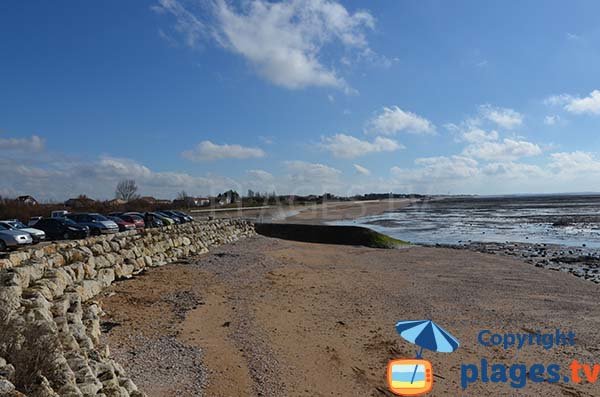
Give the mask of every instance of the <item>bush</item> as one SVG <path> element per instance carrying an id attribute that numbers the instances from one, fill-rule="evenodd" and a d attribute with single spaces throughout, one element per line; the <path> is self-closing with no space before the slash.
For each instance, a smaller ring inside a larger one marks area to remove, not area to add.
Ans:
<path id="1" fill-rule="evenodd" d="M 23 326 L 19 325 L 6 309 L 0 307 L 0 355 L 16 368 L 9 380 L 13 383 L 18 391 L 26 394 L 33 393 L 39 383 L 39 376 L 43 375 L 48 379 L 53 387 L 58 387 L 65 382 L 55 365 L 57 356 L 60 352 L 61 346 L 56 334 L 49 324 L 40 321 Z"/>

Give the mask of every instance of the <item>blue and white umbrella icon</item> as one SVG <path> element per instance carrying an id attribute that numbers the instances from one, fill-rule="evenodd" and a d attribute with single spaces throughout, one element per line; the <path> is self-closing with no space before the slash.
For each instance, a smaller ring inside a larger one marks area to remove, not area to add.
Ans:
<path id="1" fill-rule="evenodd" d="M 396 324 L 396 330 L 405 340 L 420 347 L 420 349 L 417 354 L 417 358 L 421 358 L 423 348 L 437 352 L 443 352 L 447 353 L 452 352 L 459 347 L 459 341 L 444 329 L 430 320 L 414 320 L 412 321 L 401 321 Z M 411 382 L 413 382 L 417 367 L 416 365 Z"/>

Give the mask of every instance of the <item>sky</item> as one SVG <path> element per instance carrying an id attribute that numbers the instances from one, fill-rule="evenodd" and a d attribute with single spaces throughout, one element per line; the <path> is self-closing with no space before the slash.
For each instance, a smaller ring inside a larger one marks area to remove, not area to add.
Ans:
<path id="1" fill-rule="evenodd" d="M 214 195 L 231 188 L 245 194 L 248 189 L 286 194 L 334 193 L 342 196 L 373 192 L 440 194 L 502 194 L 600 191 L 600 24 L 600 1 L 503 1 L 383 0 L 375 2 L 320 0 L 179 0 L 64 2 L 5 0 L 0 3 L 0 196 L 30 195 L 48 202 L 84 194 L 97 199 L 112 199 L 118 180 L 135 179 L 142 195 L 174 199 L 180 190 L 196 196 Z"/>

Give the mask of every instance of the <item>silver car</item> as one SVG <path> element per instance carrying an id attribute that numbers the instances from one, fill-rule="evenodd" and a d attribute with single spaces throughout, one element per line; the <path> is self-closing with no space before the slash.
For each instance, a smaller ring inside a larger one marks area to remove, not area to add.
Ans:
<path id="1" fill-rule="evenodd" d="M 25 245 L 32 244 L 33 240 L 30 234 L 20 230 L 14 230 L 3 224 L 0 224 L 0 251 L 4 251 L 9 248 L 13 248 Z"/>
<path id="2" fill-rule="evenodd" d="M 41 230 L 30 227 L 22 223 L 18 219 L 8 220 L 0 221 L 0 223 L 14 230 L 20 230 L 30 234 L 32 238 L 34 243 L 37 243 L 41 241 L 45 240 L 46 236 L 45 232 Z"/>

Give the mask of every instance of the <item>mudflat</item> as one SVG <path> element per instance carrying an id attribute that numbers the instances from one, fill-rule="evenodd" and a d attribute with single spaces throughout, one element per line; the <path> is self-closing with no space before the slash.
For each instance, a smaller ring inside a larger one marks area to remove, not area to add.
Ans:
<path id="1" fill-rule="evenodd" d="M 417 350 L 396 333 L 394 326 L 398 320 L 432 319 L 456 336 L 462 344 L 453 354 L 424 351 L 424 358 L 432 362 L 434 375 L 433 395 L 470 395 L 597 396 L 597 386 L 590 384 L 530 382 L 523 389 L 513 389 L 507 384 L 474 382 L 465 390 L 461 389 L 460 374 L 461 364 L 478 364 L 483 357 L 492 363 L 560 364 L 565 374 L 572 359 L 588 363 L 599 362 L 600 292 L 597 285 L 564 273 L 545 270 L 512 258 L 453 249 L 417 247 L 389 250 L 293 242 L 258 236 L 221 247 L 210 253 L 182 263 L 152 269 L 132 279 L 114 284 L 101 299 L 106 314 L 103 334 L 118 362 L 122 364 L 139 387 L 151 396 L 374 396 L 391 395 L 384 380 L 387 361 L 394 358 L 413 358 Z M 477 343 L 478 332 L 488 329 L 498 333 L 528 333 L 557 329 L 576 332 L 575 345 L 545 349 L 539 346 L 526 346 L 521 350 L 485 347 Z"/>

